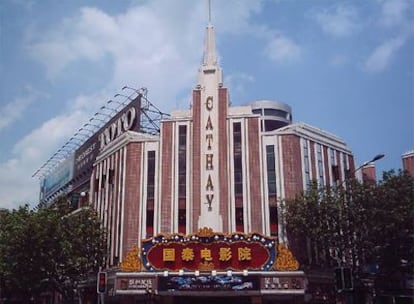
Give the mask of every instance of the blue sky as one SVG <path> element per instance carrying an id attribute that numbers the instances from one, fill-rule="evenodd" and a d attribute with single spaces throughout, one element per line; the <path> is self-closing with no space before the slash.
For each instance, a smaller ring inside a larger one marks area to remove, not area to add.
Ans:
<path id="1" fill-rule="evenodd" d="M 201 62 L 207 14 L 207 0 L 153 0 L 149 1 L 73 0 L 2 0 L 0 4 L 0 191 L 0 207 L 13 208 L 25 203 L 34 204 L 38 198 L 39 180 L 31 175 L 103 105 L 126 85 L 136 88 L 147 87 L 149 100 L 165 112 L 189 108 L 191 92 L 197 81 L 197 70 Z M 350 146 L 358 165 L 383 152 L 386 157 L 377 162 L 377 172 L 401 168 L 401 155 L 414 147 L 414 0 L 369 0 L 365 1 L 291 0 L 212 0 L 212 20 L 216 30 L 216 42 L 226 85 L 229 89 L 232 105 L 241 105 L 260 99 L 279 100 L 292 106 L 294 121 L 307 123 L 339 136 Z"/>

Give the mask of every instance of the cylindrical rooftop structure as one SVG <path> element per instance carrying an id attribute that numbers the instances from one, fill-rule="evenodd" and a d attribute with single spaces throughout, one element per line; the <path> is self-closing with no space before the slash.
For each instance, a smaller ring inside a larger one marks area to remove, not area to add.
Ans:
<path id="1" fill-rule="evenodd" d="M 279 101 L 263 100 L 259 100 L 251 103 L 252 111 L 255 114 L 259 114 L 261 117 L 261 129 L 263 132 L 275 130 L 290 124 L 292 123 L 292 111 L 290 106 L 284 103 Z"/>

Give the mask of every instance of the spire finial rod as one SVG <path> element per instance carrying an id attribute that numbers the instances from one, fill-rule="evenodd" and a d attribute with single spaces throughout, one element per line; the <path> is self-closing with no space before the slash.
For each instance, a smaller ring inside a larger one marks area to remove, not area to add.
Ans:
<path id="1" fill-rule="evenodd" d="M 208 0 L 208 23 L 211 24 L 211 0 Z"/>

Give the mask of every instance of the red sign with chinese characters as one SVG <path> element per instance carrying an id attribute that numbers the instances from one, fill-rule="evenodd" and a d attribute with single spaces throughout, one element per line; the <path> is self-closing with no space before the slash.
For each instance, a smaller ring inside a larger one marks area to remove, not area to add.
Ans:
<path id="1" fill-rule="evenodd" d="M 161 235 L 148 240 L 143 241 L 142 254 L 143 265 L 149 270 L 155 271 L 164 270 L 177 271 L 181 269 L 186 270 L 242 270 L 246 269 L 251 270 L 268 270 L 272 267 L 275 260 L 275 239 L 266 237 L 259 234 L 252 234 L 248 235 L 239 233 L 228 235 L 213 233 L 210 235 L 191 235 L 193 236 L 175 235 L 165 236 Z"/>

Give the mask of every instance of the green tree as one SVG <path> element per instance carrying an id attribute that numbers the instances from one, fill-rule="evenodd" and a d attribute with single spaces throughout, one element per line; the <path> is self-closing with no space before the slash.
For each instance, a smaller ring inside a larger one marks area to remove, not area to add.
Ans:
<path id="1" fill-rule="evenodd" d="M 383 179 L 377 187 L 377 196 L 378 202 L 374 207 L 372 213 L 372 231 L 370 234 L 371 242 L 375 247 L 373 254 L 370 258 L 380 267 L 381 272 L 386 273 L 391 273 L 396 271 L 402 273 L 414 273 L 414 178 L 405 172 L 400 172 L 396 174 L 392 171 L 383 174 Z"/>
<path id="2" fill-rule="evenodd" d="M 391 171 L 384 174 L 383 180 L 376 185 L 368 183 L 361 184 L 355 180 L 350 180 L 336 188 L 320 188 L 314 183 L 308 191 L 287 203 L 287 221 L 289 238 L 294 245 L 293 249 L 304 267 L 331 267 L 339 264 L 351 267 L 356 274 L 363 275 L 367 265 L 377 264 L 380 272 L 387 273 L 394 271 L 409 272 L 413 270 L 414 202 L 414 178 L 406 173 L 401 171 L 397 174 Z M 305 251 L 296 248 L 308 248 Z"/>
<path id="3" fill-rule="evenodd" d="M 42 275 L 40 269 L 41 260 L 40 262 L 41 251 L 39 247 L 39 228 L 34 211 L 30 210 L 28 206 L 22 206 L 19 209 L 3 213 L 0 220 L 0 276 L 2 283 L 2 296 L 17 295 L 25 302 L 29 302 L 30 298 L 39 294 L 41 290 Z"/>
<path id="4" fill-rule="evenodd" d="M 106 250 L 105 234 L 95 211 L 89 208 L 72 210 L 66 196 L 58 198 L 51 207 L 42 207 L 31 210 L 27 205 L 16 210 L 5 212 L 0 218 L 0 277 L 2 281 L 2 293 L 17 295 L 26 302 L 32 298 L 36 298 L 43 290 L 51 290 L 58 291 L 66 301 L 72 301 L 74 293 L 79 283 L 87 278 L 88 274 L 96 272 L 103 263 Z"/>

